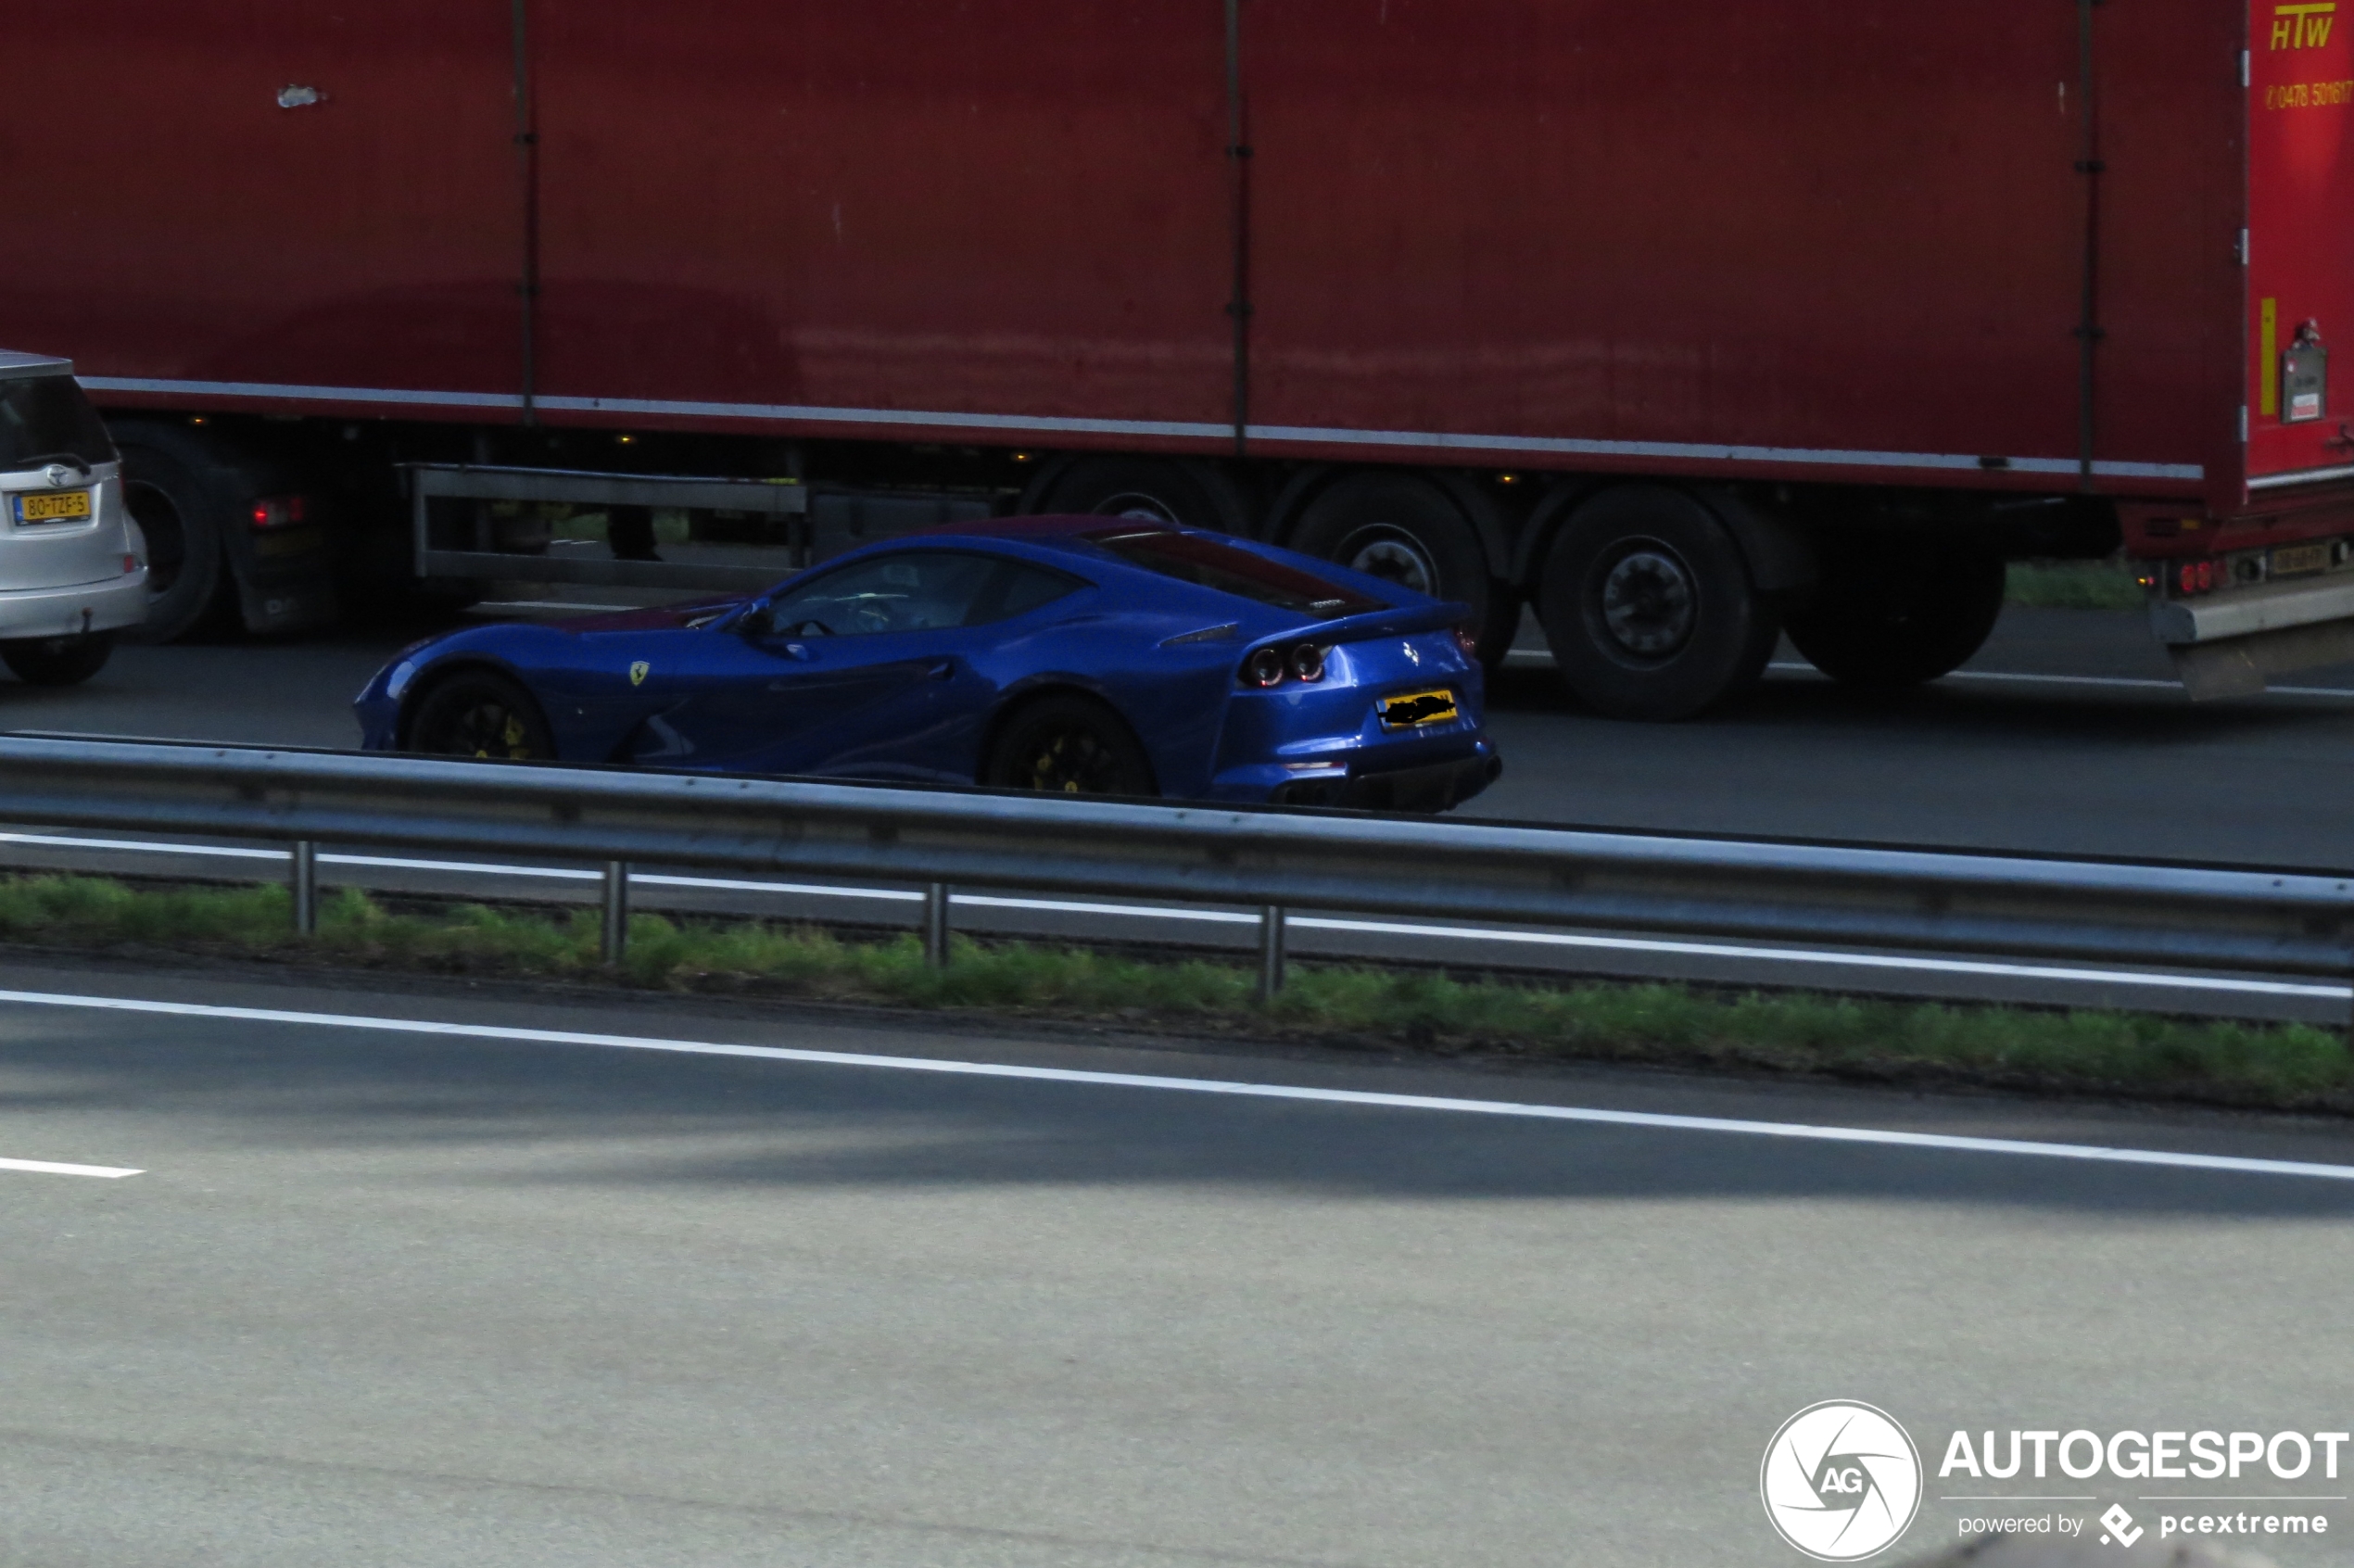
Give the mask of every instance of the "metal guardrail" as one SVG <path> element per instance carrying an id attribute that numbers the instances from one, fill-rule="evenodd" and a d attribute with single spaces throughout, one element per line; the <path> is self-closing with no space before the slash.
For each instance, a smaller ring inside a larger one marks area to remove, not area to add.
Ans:
<path id="1" fill-rule="evenodd" d="M 1130 802 L 386 755 L 0 736 L 0 821 L 247 838 L 291 843 L 297 923 L 311 929 L 318 842 L 604 862 L 606 956 L 622 955 L 629 863 L 890 879 L 926 886 L 925 946 L 934 962 L 946 962 L 949 885 L 1255 906 L 1260 911 L 1263 986 L 1282 985 L 1285 908 L 1526 922 L 1549 926 L 2330 977 L 2354 972 L 2354 877 L 1688 837 L 1193 804 Z"/>

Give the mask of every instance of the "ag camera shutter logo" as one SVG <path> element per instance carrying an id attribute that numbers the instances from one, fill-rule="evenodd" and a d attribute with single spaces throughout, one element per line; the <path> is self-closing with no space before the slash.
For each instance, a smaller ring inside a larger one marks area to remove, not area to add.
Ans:
<path id="1" fill-rule="evenodd" d="M 1917 1450 L 1905 1429 L 1885 1412 L 1864 1403 L 1833 1400 L 1808 1407 L 1785 1422 L 1769 1444 L 1761 1469 L 1761 1494 L 1770 1523 L 1787 1543 L 1811 1559 L 1832 1562 L 1856 1562 L 1873 1556 L 1893 1545 L 1912 1524 L 1921 1500 L 1923 1468 Z"/>

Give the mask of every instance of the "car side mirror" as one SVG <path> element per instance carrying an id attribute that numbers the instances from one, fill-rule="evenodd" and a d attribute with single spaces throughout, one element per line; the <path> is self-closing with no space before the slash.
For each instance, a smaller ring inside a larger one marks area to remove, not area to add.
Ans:
<path id="1" fill-rule="evenodd" d="M 737 620 L 732 629 L 747 639 L 766 638 L 775 634 L 773 607 L 767 603 L 762 602 L 748 607 Z"/>

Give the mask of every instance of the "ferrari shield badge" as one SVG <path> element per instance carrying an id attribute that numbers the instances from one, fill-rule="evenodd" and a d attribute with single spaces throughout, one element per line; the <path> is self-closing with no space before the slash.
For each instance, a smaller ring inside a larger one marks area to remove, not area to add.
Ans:
<path id="1" fill-rule="evenodd" d="M 633 686 L 641 685 L 649 674 L 650 666 L 649 662 L 640 660 L 632 663 L 629 667 L 629 679 Z"/>

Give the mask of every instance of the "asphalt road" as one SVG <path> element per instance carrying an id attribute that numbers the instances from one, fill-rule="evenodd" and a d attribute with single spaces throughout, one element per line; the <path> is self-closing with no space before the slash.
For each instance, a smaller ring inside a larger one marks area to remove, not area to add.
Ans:
<path id="1" fill-rule="evenodd" d="M 1543 660 L 1532 632 L 1495 685 L 1491 724 L 1508 765 L 1504 779 L 1464 810 L 1466 816 L 1756 836 L 1840 839 L 2334 868 L 2354 866 L 2354 793 L 2345 784 L 2354 731 L 2354 666 L 2296 677 L 2298 692 L 2193 706 L 2182 695 L 2137 613 L 2011 610 L 1968 671 L 1893 702 L 1859 699 L 1813 676 L 1787 651 L 1761 689 L 1733 710 L 1684 726 L 1609 722 L 1577 711 Z M 86 688 L 45 691 L 0 679 L 0 727 L 310 746 L 356 744 L 348 701 L 413 629 L 293 640 L 126 649 Z"/>
<path id="2" fill-rule="evenodd" d="M 2295 1175 L 1485 1114 L 1441 1106 L 1184 1092 L 1182 1080 L 1286 1086 L 2342 1164 L 2354 1155 L 2339 1128 L 1603 1075 L 1508 1077 L 1335 1058 L 1202 1055 L 1132 1043 L 951 1037 L 853 1019 L 639 1000 L 577 1009 L 487 990 L 388 993 L 94 967 L 0 973 L 0 1158 L 140 1170 L 118 1180 L 0 1168 L 0 1562 L 52 1568 L 804 1564 L 839 1568 L 1221 1563 L 1702 1568 L 1801 1562 L 1770 1536 L 1756 1491 L 1760 1455 L 1783 1418 L 1819 1399 L 1867 1399 L 1905 1423 L 1930 1465 L 1930 1497 L 1897 1559 L 1952 1542 L 1973 1492 L 2082 1491 L 2093 1499 L 2020 1511 L 2152 1511 L 2150 1483 L 1941 1485 L 1937 1456 L 1954 1428 L 2347 1430 L 2354 1401 L 2344 1288 L 2354 1269 L 2354 1182 Z M 484 1025 L 882 1056 L 903 1064 L 724 1056 L 481 1037 Z M 2335 1501 L 2272 1504 L 2331 1516 L 2327 1541 L 2261 1545 L 2287 1568 L 2339 1561 L 2354 1512 Z M 1177 1085 L 909 1070 L 905 1061 L 1146 1074 Z M 2201 1490 L 2343 1497 L 2348 1485 L 2265 1480 Z M 27 1004 L 22 993 L 161 1004 L 162 1012 Z M 451 1024 L 437 1036 L 287 1015 Z M 188 1005 L 271 1009 L 272 1016 L 188 1016 Z"/>

